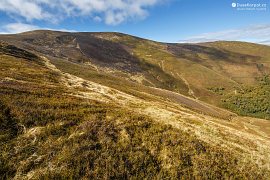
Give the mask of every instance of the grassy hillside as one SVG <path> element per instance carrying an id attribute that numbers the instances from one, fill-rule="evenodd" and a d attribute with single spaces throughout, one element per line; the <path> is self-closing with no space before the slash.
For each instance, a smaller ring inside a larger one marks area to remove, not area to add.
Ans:
<path id="1" fill-rule="evenodd" d="M 222 96 L 210 90 L 211 89 L 221 87 L 225 89 L 225 93 L 229 93 L 242 87 L 258 84 L 257 78 L 270 74 L 270 47 L 256 44 L 239 42 L 219 42 L 196 44 L 175 44 L 161 43 L 119 33 L 71 33 L 47 31 L 33 31 L 16 35 L 1 35 L 1 39 L 22 48 L 55 58 L 72 62 L 94 68 L 94 70 L 107 74 L 121 77 L 127 80 L 144 85 L 165 89 L 183 94 L 196 99 L 199 99 L 217 106 L 222 107 Z"/>
<path id="2" fill-rule="evenodd" d="M 160 67 L 163 71 L 177 79 L 184 81 L 189 88 L 188 93 L 191 97 L 197 98 L 213 104 L 221 106 L 221 96 L 213 93 L 208 89 L 220 87 L 223 87 L 227 93 L 228 93 L 243 86 L 258 84 L 257 78 L 262 77 L 270 73 L 270 60 L 269 58 L 270 50 L 269 46 L 257 45 L 249 43 L 233 42 L 219 42 L 200 44 L 167 44 L 159 43 L 124 35 L 114 35 L 105 33 L 98 36 L 99 37 L 127 45 L 135 56 L 142 60 Z"/>
<path id="3" fill-rule="evenodd" d="M 204 107 L 198 111 L 193 111 L 192 106 L 188 108 L 175 100 L 181 96 L 164 90 L 150 88 L 136 83 L 110 73 L 98 72 L 92 67 L 72 63 L 55 57 L 51 59 L 6 44 L 1 46 L 0 63 L 0 121 L 1 125 L 0 142 L 0 178 L 5 179 L 65 179 L 69 178 L 74 179 L 86 178 L 91 179 L 167 179 L 191 179 L 195 178 L 206 179 L 224 179 L 228 178 L 251 179 L 267 179 L 270 175 L 269 162 L 270 146 L 270 131 L 264 127 L 269 126 L 269 122 L 257 119 L 242 120 L 239 116 L 230 121 L 207 115 L 207 107 L 213 112 L 224 111 L 191 99 L 183 99 Z"/>
<path id="4" fill-rule="evenodd" d="M 31 93 L 27 92 L 27 98 L 20 95 L 11 99 L 6 97 L 9 103 L 2 102 L 4 116 L 1 120 L 1 127 L 8 139 L 1 145 L 1 177 L 10 178 L 16 176 L 16 178 L 64 178 L 93 178 L 98 179 L 103 178 L 190 178 L 194 177 L 209 178 L 223 178 L 227 177 L 242 178 L 263 178 L 267 177 L 266 171 L 252 162 L 241 162 L 237 154 L 219 147 L 210 145 L 197 139 L 197 137 L 169 126 L 157 123 L 145 116 L 140 116 L 121 108 L 92 101 L 82 102 L 82 99 L 67 97 L 54 93 L 35 92 Z M 7 126 L 2 126 L 5 121 L 13 122 Z"/>
<path id="5" fill-rule="evenodd" d="M 129 178 L 134 177 L 139 178 L 192 177 L 197 176 L 218 178 L 226 176 L 251 177 L 259 176 L 263 177 L 260 172 L 254 172 L 250 175 L 250 169 L 258 167 L 248 165 L 239 176 L 235 163 L 237 156 L 230 153 L 230 159 L 225 158 L 228 152 L 216 147 L 212 147 L 196 139 L 193 135 L 185 133 L 168 126 L 156 123 L 148 117 L 137 115 L 125 109 L 89 100 L 85 101 L 81 99 L 63 95 L 58 88 L 44 88 L 36 89 L 33 85 L 8 82 L 1 87 L 1 132 L 6 133 L 1 135 L 1 151 L 2 157 L 1 176 L 21 178 L 25 177 L 46 178 L 83 178 Z"/>

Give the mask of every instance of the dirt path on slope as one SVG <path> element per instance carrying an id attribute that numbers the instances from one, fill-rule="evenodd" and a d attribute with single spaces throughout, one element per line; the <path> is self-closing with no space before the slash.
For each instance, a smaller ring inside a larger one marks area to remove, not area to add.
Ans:
<path id="1" fill-rule="evenodd" d="M 237 115 L 233 113 L 223 109 L 210 105 L 198 100 L 187 97 L 178 93 L 163 89 L 151 87 L 149 88 L 152 90 L 152 94 L 158 95 L 166 98 L 175 103 L 179 104 L 205 114 L 221 118 L 226 119 L 232 119 L 230 118 L 236 116 Z"/>
<path id="2" fill-rule="evenodd" d="M 186 85 L 187 86 L 189 91 L 188 90 L 188 94 L 196 99 L 198 99 L 198 97 L 196 97 L 194 92 L 191 88 L 190 84 L 189 83 L 184 77 L 185 76 L 183 76 L 178 73 L 176 73 L 181 80 L 182 78 L 182 80 Z"/>

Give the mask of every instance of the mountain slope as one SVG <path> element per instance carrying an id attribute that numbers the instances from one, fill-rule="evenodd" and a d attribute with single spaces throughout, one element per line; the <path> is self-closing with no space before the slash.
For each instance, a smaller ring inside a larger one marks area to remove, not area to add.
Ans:
<path id="1" fill-rule="evenodd" d="M 270 145 L 270 121 L 240 116 L 196 99 L 197 91 L 209 91 L 201 85 L 201 89 L 197 89 L 189 79 L 185 77 L 181 71 L 174 71 L 180 73 L 179 81 L 175 78 L 172 83 L 179 82 L 179 86 L 190 97 L 177 93 L 178 89 L 173 90 L 157 77 L 152 73 L 160 74 L 159 70 L 163 71 L 167 78 L 173 78 L 173 73 L 169 74 L 167 67 L 172 64 L 164 62 L 158 65 L 153 55 L 143 59 L 150 66 L 141 66 L 142 60 L 135 50 L 130 50 L 133 41 L 128 43 L 129 38 L 135 38 L 119 34 L 128 40 L 122 40 L 123 47 L 129 54 L 127 59 L 118 59 L 116 49 L 108 50 L 113 62 L 106 55 L 96 55 L 94 60 L 87 56 L 92 53 L 100 53 L 114 47 L 107 47 L 108 43 L 100 44 L 102 40 L 98 41 L 98 50 L 102 44 L 106 48 L 99 52 L 91 50 L 88 55 L 81 55 L 85 58 L 82 63 L 76 60 L 77 53 L 71 53 L 68 60 L 62 53 L 70 51 L 65 48 L 77 49 L 68 43 L 53 43 L 57 37 L 67 33 L 55 32 L 45 32 L 53 34 L 46 38 L 40 37 L 40 45 L 27 42 L 23 39 L 41 33 L 37 31 L 19 35 L 8 35 L 0 38 L 9 43 L 1 43 L 0 54 L 0 97 L 1 143 L 1 177 L 20 179 L 61 178 L 93 178 L 97 179 L 112 178 L 196 178 L 208 179 L 234 178 L 267 179 L 270 175 L 269 163 Z M 154 44 L 150 47 L 162 46 L 157 53 L 161 53 L 158 57 L 162 57 L 164 50 L 166 55 L 165 61 L 181 60 L 167 51 L 162 44 L 140 39 L 135 40 Z M 119 60 L 126 64 L 138 65 L 138 69 L 125 72 L 119 64 Z M 111 34 L 93 34 L 114 42 L 119 38 Z M 198 72 L 204 73 L 213 72 L 198 62 Z M 140 74 L 150 83 L 135 81 L 131 77 Z M 91 43 L 85 48 L 90 50 L 95 42 Z M 184 63 L 194 63 L 186 59 Z M 151 69 L 155 64 L 159 69 Z M 191 92 L 189 88 L 194 92 L 193 96 L 187 92 Z M 134 60 L 129 60 L 129 56 L 133 56 Z M 54 46 L 43 44 L 44 41 Z M 96 62 L 100 57 L 102 62 Z M 215 93 L 209 92 L 209 96 Z"/>
<path id="2" fill-rule="evenodd" d="M 1 39 L 24 49 L 37 52 L 55 59 L 61 59 L 83 64 L 91 67 L 103 73 L 113 74 L 144 85 L 156 87 L 178 92 L 185 95 L 202 100 L 215 105 L 222 107 L 221 99 L 224 97 L 210 90 L 213 88 L 222 88 L 225 90 L 224 94 L 233 92 L 243 86 L 258 84 L 257 78 L 266 75 L 270 73 L 270 61 L 269 57 L 270 51 L 270 47 L 256 44 L 236 42 L 222 42 L 206 43 L 194 45 L 186 44 L 173 44 L 159 43 L 119 33 L 70 33 L 47 31 L 35 31 L 20 34 L 1 36 Z"/>

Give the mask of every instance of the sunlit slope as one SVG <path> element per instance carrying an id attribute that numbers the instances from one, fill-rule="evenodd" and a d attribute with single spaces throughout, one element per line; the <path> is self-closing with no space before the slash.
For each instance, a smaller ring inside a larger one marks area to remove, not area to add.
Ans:
<path id="1" fill-rule="evenodd" d="M 123 36 L 113 36 L 111 39 L 125 44 L 132 49 L 133 53 L 142 60 L 158 66 L 164 71 L 176 78 L 183 80 L 189 89 L 188 94 L 193 97 L 201 99 L 215 104 L 219 104 L 221 96 L 212 92 L 211 89 L 216 88 L 221 88 L 225 90 L 225 93 L 229 93 L 240 87 L 258 84 L 257 78 L 259 78 L 270 73 L 269 57 L 270 47 L 266 46 L 249 43 L 235 42 L 219 42 L 200 44 L 166 44 L 140 39 L 134 37 L 122 35 Z M 110 39 L 106 33 L 103 37 Z"/>
<path id="2" fill-rule="evenodd" d="M 139 91 L 134 84 L 126 80 L 126 85 L 120 89 L 113 82 L 118 83 L 117 78 L 108 74 L 99 74 L 93 69 L 77 64 L 71 69 L 72 63 L 64 60 L 51 59 L 7 44 L 0 45 L 0 117 L 1 129 L 0 140 L 1 146 L 0 165 L 0 177 L 4 179 L 61 179 L 71 178 L 78 179 L 85 178 L 89 179 L 124 178 L 147 178 L 151 179 L 182 178 L 187 179 L 192 178 L 215 179 L 232 178 L 267 179 L 270 174 L 269 164 L 270 142 L 269 121 L 252 118 L 235 117 L 230 121 L 207 115 L 166 99 L 166 95 L 159 93 L 155 94 L 147 87 Z M 79 73 L 76 69 L 80 69 L 84 73 Z M 120 77 L 119 82 L 125 82 Z"/>
<path id="3" fill-rule="evenodd" d="M 133 49 L 134 49 L 138 56 L 142 56 L 142 58 L 148 59 L 153 61 L 158 59 L 161 64 L 163 57 L 169 58 L 170 57 L 167 53 L 171 54 L 175 57 L 179 59 L 184 59 L 193 62 L 193 63 L 202 65 L 228 78 L 235 79 L 239 78 L 239 80 L 235 80 L 236 82 L 241 83 L 250 82 L 250 83 L 254 82 L 254 78 L 263 74 L 269 74 L 269 65 L 270 47 L 268 46 L 250 43 L 242 42 L 238 42 L 222 41 L 209 43 L 193 44 L 175 44 L 161 43 L 150 41 L 143 39 L 139 39 L 135 37 L 123 35 L 116 36 L 115 34 L 111 40 L 118 41 L 126 44 Z M 235 76 L 233 73 L 234 69 L 236 71 L 239 66 L 242 66 L 244 71 L 239 71 L 244 75 Z M 109 34 L 101 35 L 100 35 L 105 37 L 111 35 Z M 233 65 L 237 67 L 233 69 Z M 241 78 L 248 80 L 241 80 Z M 250 76 L 245 76 L 247 74 Z M 230 68 L 232 68 L 230 72 Z"/>
<path id="4" fill-rule="evenodd" d="M 270 50 L 269 46 L 262 45 L 250 43 L 240 42 L 232 42 L 226 41 L 228 42 L 220 42 L 208 43 L 202 44 L 209 47 L 214 47 L 217 49 L 227 52 L 238 53 L 243 55 L 239 59 L 235 58 L 233 62 L 229 63 L 228 63 L 222 67 L 221 71 L 227 74 L 229 74 L 232 79 L 238 82 L 243 83 L 257 83 L 256 78 L 256 77 L 260 77 L 265 74 L 269 74 L 270 70 Z"/>
<path id="5" fill-rule="evenodd" d="M 98 77 L 103 76 L 107 76 L 112 85 L 119 84 L 132 84 L 138 87 L 145 85 L 151 87 L 167 90 L 179 93 L 192 98 L 202 100 L 215 106 L 228 108 L 233 106 L 222 103 L 230 95 L 236 95 L 239 91 L 252 86 L 259 86 L 260 80 L 270 73 L 270 63 L 269 59 L 270 47 L 256 44 L 240 42 L 219 42 L 195 44 L 180 44 L 160 43 L 120 33 L 72 33 L 49 31 L 33 31 L 15 35 L 1 35 L 0 39 L 27 50 L 50 58 L 59 64 L 59 68 L 63 68 L 70 72 L 65 66 L 65 62 L 72 63 L 71 69 L 74 65 L 80 73 L 80 67 L 90 72 L 84 72 Z M 260 113 L 260 118 L 265 118 L 268 111 L 263 109 Z M 246 114 L 253 116 L 251 111 Z M 229 108 L 237 112 L 235 108 Z M 76 66 L 80 66 L 79 70 Z"/>

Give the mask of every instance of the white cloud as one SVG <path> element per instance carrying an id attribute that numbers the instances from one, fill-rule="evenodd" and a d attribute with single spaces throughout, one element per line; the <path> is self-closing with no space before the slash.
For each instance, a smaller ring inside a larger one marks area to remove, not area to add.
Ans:
<path id="1" fill-rule="evenodd" d="M 20 17 L 24 19 L 28 22 L 35 20 L 44 20 L 49 21 L 56 22 L 67 17 L 90 17 L 94 20 L 96 20 L 98 16 L 101 19 L 98 21 L 103 21 L 107 24 L 111 25 L 115 25 L 131 19 L 141 19 L 145 18 L 148 14 L 147 9 L 159 3 L 164 2 L 169 0 L 0 0 L 0 10 L 10 15 Z"/>
<path id="2" fill-rule="evenodd" d="M 24 18 L 28 21 L 30 21 L 34 19 L 40 20 L 45 18 L 49 18 L 50 16 L 50 14 L 44 11 L 41 6 L 37 3 L 31 0 L 1 0 L 0 3 L 0 10 L 5 12 L 9 14 L 16 15 L 20 16 Z"/>
<path id="3" fill-rule="evenodd" d="M 27 24 L 21 23 L 10 23 L 12 24 L 8 24 L 0 28 L 0 34 L 12 34 L 28 31 L 39 29 L 39 27 L 34 25 Z"/>
<path id="4" fill-rule="evenodd" d="M 74 30 L 60 29 L 54 29 L 43 27 L 41 27 L 29 24 L 19 23 L 11 23 L 1 27 L 0 30 L 0 34 L 14 34 L 28 31 L 39 30 L 51 30 L 62 31 L 75 32 Z"/>
<path id="5" fill-rule="evenodd" d="M 266 24 L 262 25 L 254 25 L 242 28 L 215 32 L 206 33 L 194 36 L 189 37 L 185 40 L 182 42 L 192 42 L 194 43 L 199 42 L 203 42 L 221 40 L 229 40 L 233 41 L 237 40 L 242 41 L 246 41 L 258 43 L 261 42 L 268 40 L 270 36 L 270 24 Z"/>
<path id="6" fill-rule="evenodd" d="M 92 19 L 96 22 L 102 22 L 102 18 L 98 16 L 96 16 Z"/>

